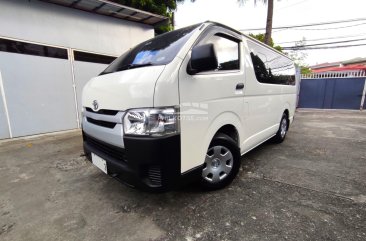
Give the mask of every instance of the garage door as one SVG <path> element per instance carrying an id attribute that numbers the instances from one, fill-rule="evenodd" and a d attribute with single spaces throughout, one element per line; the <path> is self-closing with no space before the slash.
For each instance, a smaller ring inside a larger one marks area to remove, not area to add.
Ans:
<path id="1" fill-rule="evenodd" d="M 2 139 L 9 138 L 10 136 L 7 120 L 6 116 L 4 100 L 5 99 L 3 95 L 4 95 L 3 89 L 2 86 L 2 80 L 1 71 L 0 74 L 0 139 Z"/>
<path id="2" fill-rule="evenodd" d="M 66 49 L 58 48 L 23 42 L 10 40 L 0 39 L 0 68 L 9 115 L 13 137 L 65 130 L 77 128 L 77 122 L 76 107 L 74 101 L 74 91 L 72 85 L 72 75 L 67 53 Z M 0 113 L 2 113 L 1 106 L 0 102 Z M 1 135 L 6 137 L 6 133 Z"/>

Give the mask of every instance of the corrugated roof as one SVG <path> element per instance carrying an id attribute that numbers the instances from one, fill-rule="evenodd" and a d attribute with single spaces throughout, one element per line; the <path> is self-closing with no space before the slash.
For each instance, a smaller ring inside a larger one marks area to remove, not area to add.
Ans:
<path id="1" fill-rule="evenodd" d="M 312 69 L 326 68 L 329 67 L 339 66 L 343 63 L 339 62 L 332 62 L 330 63 L 326 62 L 328 63 L 323 63 L 311 66 L 308 66 Z"/>
<path id="2" fill-rule="evenodd" d="M 363 62 L 366 62 L 366 58 L 356 57 L 358 58 L 349 59 L 351 60 L 342 61 L 343 64 L 351 64 Z"/>
<path id="3" fill-rule="evenodd" d="M 318 70 L 313 70 L 313 73 L 321 73 L 332 72 L 349 71 L 366 70 L 366 66 L 364 65 L 349 65 L 351 66 L 337 67 L 333 67 L 325 68 Z"/>
<path id="4" fill-rule="evenodd" d="M 63 6 L 81 10 L 93 13 L 112 17 L 125 20 L 142 23 L 150 25 L 155 25 L 162 22 L 167 20 L 167 17 L 140 10 L 105 0 L 41 0 L 41 1 L 55 4 Z"/>

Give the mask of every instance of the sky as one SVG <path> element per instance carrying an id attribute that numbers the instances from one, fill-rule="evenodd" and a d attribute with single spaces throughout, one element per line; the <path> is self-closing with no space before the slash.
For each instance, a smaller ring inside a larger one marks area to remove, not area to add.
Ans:
<path id="1" fill-rule="evenodd" d="M 240 6 L 236 0 L 197 0 L 193 3 L 187 0 L 183 3 L 178 4 L 177 10 L 175 14 L 175 27 L 176 29 L 208 20 L 219 22 L 229 26 L 238 30 L 256 28 L 265 28 L 267 11 L 267 7 L 259 1 L 255 7 L 254 0 L 247 0 L 245 4 Z M 273 27 L 297 25 L 361 18 L 366 18 L 366 0 L 286 0 L 274 1 L 274 12 Z M 353 39 L 365 39 L 364 41 L 336 44 L 334 45 L 366 44 L 366 21 L 365 21 L 327 25 L 306 27 L 306 29 L 322 29 L 320 30 L 307 30 L 303 29 L 281 30 L 273 30 L 273 39 L 276 44 L 281 42 L 280 46 L 294 46 L 294 43 L 281 43 L 291 41 L 298 41 L 304 38 L 307 40 L 306 44 L 314 44 L 326 42 L 343 41 Z M 357 47 L 303 51 L 307 54 L 304 64 L 313 65 L 328 62 L 334 62 L 352 59 L 358 57 L 366 57 L 366 46 Z M 322 40 L 323 41 L 309 41 L 314 39 L 331 38 L 341 36 L 351 36 L 346 38 Z M 264 33 L 265 29 L 260 31 L 244 31 L 244 33 Z M 338 28 L 325 30 L 324 28 Z"/>

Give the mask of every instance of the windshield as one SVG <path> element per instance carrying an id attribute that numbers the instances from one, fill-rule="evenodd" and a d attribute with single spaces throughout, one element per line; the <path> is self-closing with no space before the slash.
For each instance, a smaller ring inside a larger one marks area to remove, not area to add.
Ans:
<path id="1" fill-rule="evenodd" d="M 101 74 L 107 74 L 128 69 L 152 65 L 165 65 L 171 62 L 177 54 L 178 52 L 187 41 L 190 37 L 194 31 L 200 24 L 183 28 L 160 35 L 152 39 L 146 41 L 138 45 L 132 49 L 128 51 L 111 63 Z"/>

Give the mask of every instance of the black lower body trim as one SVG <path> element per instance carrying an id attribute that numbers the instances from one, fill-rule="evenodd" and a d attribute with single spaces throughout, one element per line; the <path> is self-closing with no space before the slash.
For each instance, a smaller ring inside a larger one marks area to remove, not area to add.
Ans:
<path id="1" fill-rule="evenodd" d="M 84 152 L 91 162 L 91 152 L 106 160 L 107 164 L 108 174 L 125 183 L 130 186 L 151 191 L 159 191 L 170 190 L 188 183 L 198 180 L 201 175 L 201 167 L 195 168 L 185 173 L 181 174 L 180 170 L 181 166 L 180 139 L 180 135 L 164 137 L 124 137 L 124 142 L 125 148 L 116 147 L 98 140 L 83 133 L 84 145 Z"/>

